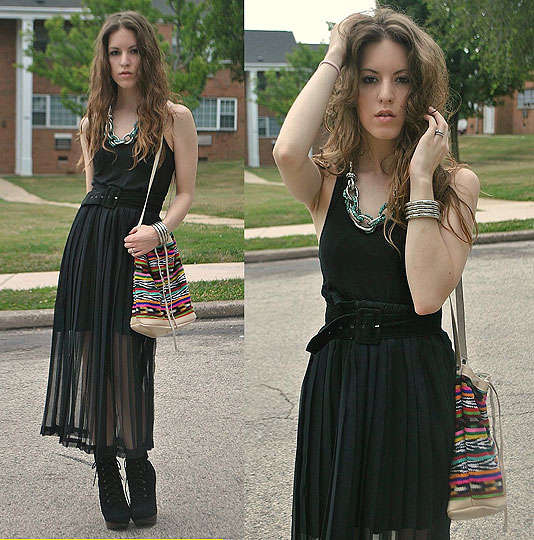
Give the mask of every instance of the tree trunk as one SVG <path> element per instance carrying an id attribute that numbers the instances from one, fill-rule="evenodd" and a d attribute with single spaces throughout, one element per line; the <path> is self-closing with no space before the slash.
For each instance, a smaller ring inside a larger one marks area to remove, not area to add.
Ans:
<path id="1" fill-rule="evenodd" d="M 459 149 L 458 136 L 458 128 L 459 112 L 457 111 L 449 118 L 450 140 L 450 150 L 452 154 L 456 161 L 460 161 Z"/>

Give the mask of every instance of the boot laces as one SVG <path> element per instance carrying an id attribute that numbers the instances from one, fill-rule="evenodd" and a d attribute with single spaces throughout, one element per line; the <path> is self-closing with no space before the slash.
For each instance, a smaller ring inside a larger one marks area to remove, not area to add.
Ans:
<path id="1" fill-rule="evenodd" d="M 122 477 L 120 473 L 121 465 L 115 458 L 109 457 L 103 457 L 93 463 L 92 467 L 95 471 L 93 481 L 93 487 L 95 483 L 98 474 L 98 482 L 104 493 L 104 499 L 109 505 L 113 502 L 119 502 L 123 500 L 124 496 Z"/>
<path id="2" fill-rule="evenodd" d="M 148 495 L 146 485 L 146 481 L 143 474 L 147 467 L 145 459 L 133 459 L 131 460 L 127 460 L 127 468 L 126 481 L 129 487 L 130 498 L 134 498 L 141 497 L 145 499 Z"/>

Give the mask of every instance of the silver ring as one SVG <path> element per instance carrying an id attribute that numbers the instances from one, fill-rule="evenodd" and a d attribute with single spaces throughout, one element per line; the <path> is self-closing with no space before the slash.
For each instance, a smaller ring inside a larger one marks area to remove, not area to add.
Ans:
<path id="1" fill-rule="evenodd" d="M 443 137 L 444 135 L 445 134 L 441 131 L 437 129 L 435 131 L 435 135 L 437 135 Z"/>

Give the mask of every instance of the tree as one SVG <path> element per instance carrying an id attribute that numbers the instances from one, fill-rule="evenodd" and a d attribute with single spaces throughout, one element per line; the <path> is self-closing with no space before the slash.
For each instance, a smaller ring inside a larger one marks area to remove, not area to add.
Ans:
<path id="1" fill-rule="evenodd" d="M 501 0 L 497 2 L 490 0 L 401 0 L 384 2 L 378 0 L 377 4 L 390 6 L 411 15 L 431 35 L 444 51 L 450 76 L 450 88 L 454 113 L 449 119 L 451 130 L 451 152 L 459 160 L 457 123 L 460 116 L 473 114 L 475 106 L 480 103 L 495 104 L 499 97 L 511 94 L 515 90 L 521 89 L 534 68 L 534 33 L 533 26 L 525 23 L 534 19 L 534 3 L 524 0 Z"/>
<path id="2" fill-rule="evenodd" d="M 197 2 L 190 0 L 168 0 L 174 15 L 166 16 L 152 6 L 152 0 L 83 0 L 83 14 L 73 14 L 69 22 L 59 15 L 46 21 L 45 26 L 49 40 L 45 51 L 39 50 L 33 43 L 28 51 L 33 61 L 30 71 L 49 80 L 60 87 L 63 104 L 78 115 L 83 115 L 84 106 L 71 95 L 87 95 L 89 88 L 89 73 L 95 40 L 104 21 L 109 14 L 120 11 L 133 10 L 143 14 L 152 24 L 161 21 L 174 25 L 175 49 L 159 35 L 160 44 L 169 66 L 169 80 L 172 91 L 178 93 L 189 108 L 193 109 L 198 106 L 198 98 L 204 88 L 208 75 L 216 72 L 223 66 L 222 61 L 230 59 L 233 68 L 236 61 L 234 50 L 228 52 L 217 41 L 214 24 L 211 19 L 221 11 L 221 0 L 208 0 Z M 240 0 L 231 0 L 227 3 L 232 6 L 224 20 L 231 36 L 240 36 L 243 30 L 236 32 Z M 235 66 L 234 71 L 238 74 L 239 68 Z M 232 42 L 229 37 L 224 43 Z"/>
<path id="3" fill-rule="evenodd" d="M 257 88 L 257 100 L 259 104 L 265 106 L 275 113 L 279 123 L 282 123 L 290 107 L 325 55 L 327 47 L 324 43 L 315 48 L 307 44 L 298 43 L 294 50 L 286 55 L 287 68 L 282 68 L 278 71 L 270 70 L 265 72 L 265 88 Z"/>
<path id="4" fill-rule="evenodd" d="M 244 79 L 244 4 L 243 0 L 209 0 L 209 9 L 206 19 L 206 25 L 209 30 L 209 34 L 214 37 L 214 51 L 216 56 L 222 59 L 223 62 L 229 61 L 233 79 L 242 82 Z"/>

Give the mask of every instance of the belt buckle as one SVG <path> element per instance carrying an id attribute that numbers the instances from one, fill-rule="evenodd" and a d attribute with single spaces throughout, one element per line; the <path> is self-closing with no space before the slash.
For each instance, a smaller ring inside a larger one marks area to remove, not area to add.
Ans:
<path id="1" fill-rule="evenodd" d="M 105 191 L 102 205 L 107 208 L 114 209 L 118 204 L 119 199 L 121 192 L 119 188 L 112 186 L 108 186 Z"/>
<path id="2" fill-rule="evenodd" d="M 382 311 L 378 309 L 370 308 L 360 308 L 356 311 L 355 330 L 355 340 L 360 343 L 372 345 L 380 343 L 381 335 Z"/>

